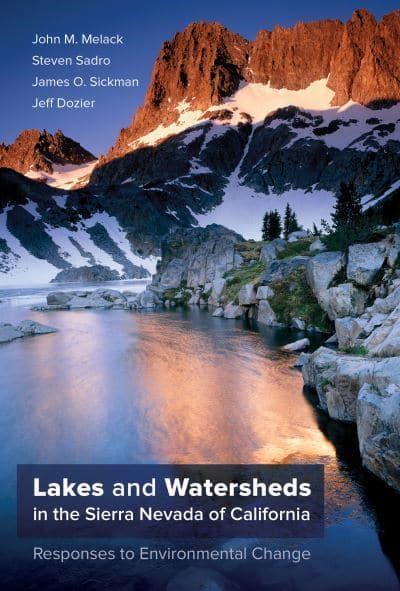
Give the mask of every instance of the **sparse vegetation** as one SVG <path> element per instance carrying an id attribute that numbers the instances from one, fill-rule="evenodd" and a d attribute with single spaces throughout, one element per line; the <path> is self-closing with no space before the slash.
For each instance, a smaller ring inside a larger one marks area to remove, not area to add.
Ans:
<path id="1" fill-rule="evenodd" d="M 359 356 L 367 356 L 369 353 L 367 348 L 363 345 L 358 345 L 353 347 L 347 348 L 345 350 L 346 353 Z"/>
<path id="2" fill-rule="evenodd" d="M 326 378 L 323 378 L 320 383 L 320 387 L 321 386 L 323 390 L 325 390 L 329 387 L 333 385 L 332 381 Z"/>
<path id="3" fill-rule="evenodd" d="M 309 249 L 312 239 L 306 238 L 307 239 L 302 239 L 292 243 L 288 243 L 283 251 L 278 254 L 277 258 L 281 259 L 289 257 L 310 255 Z"/>
<path id="4" fill-rule="evenodd" d="M 183 306 L 187 305 L 189 300 L 191 296 L 191 291 L 187 289 L 184 284 L 182 287 L 174 288 L 169 288 L 163 292 L 162 298 L 164 302 L 168 300 L 173 301 L 178 305 L 183 305 Z"/>
<path id="5" fill-rule="evenodd" d="M 350 245 L 357 243 L 377 242 L 385 238 L 389 230 L 378 228 L 376 219 L 368 218 L 362 216 L 358 219 L 357 224 L 335 231 L 325 222 L 323 226 L 326 234 L 320 238 L 329 251 L 338 251 L 345 252 Z"/>
<path id="6" fill-rule="evenodd" d="M 384 391 L 381 390 L 375 383 L 371 383 L 370 386 L 370 387 L 376 395 L 380 396 L 384 396 Z"/>
<path id="7" fill-rule="evenodd" d="M 258 261 L 260 254 L 261 249 L 264 243 L 263 241 L 248 240 L 240 242 L 236 243 L 236 248 L 237 252 L 241 255 L 244 261 L 247 262 L 254 260 Z"/>
<path id="8" fill-rule="evenodd" d="M 321 236 L 321 231 L 317 226 L 315 222 L 313 222 L 313 226 L 312 233 L 314 237 L 318 237 Z"/>
<path id="9" fill-rule="evenodd" d="M 385 237 L 387 230 L 377 228 L 382 221 L 373 215 L 365 215 L 362 210 L 361 199 L 357 193 L 353 183 L 346 184 L 342 182 L 340 186 L 340 190 L 332 217 L 332 225 L 328 224 L 325 220 L 321 220 L 321 224 L 325 234 L 322 238 L 322 242 L 326 245 L 329 251 L 340 251 L 345 252 L 348 247 L 355 243 L 361 243 L 378 241 Z"/>
<path id="10" fill-rule="evenodd" d="M 341 284 L 348 282 L 347 276 L 346 267 L 342 267 L 335 275 L 329 285 L 329 287 L 335 287 Z"/>
<path id="11" fill-rule="evenodd" d="M 229 271 L 224 274 L 227 284 L 227 289 L 226 293 L 227 297 L 227 301 L 232 301 L 237 302 L 237 297 L 241 287 L 248 283 L 252 283 L 256 285 L 266 267 L 264 262 L 258 260 L 258 262 Z"/>
<path id="12" fill-rule="evenodd" d="M 306 325 L 310 326 L 314 326 L 322 330 L 330 331 L 332 328 L 332 324 L 327 315 L 320 306 L 306 280 L 304 269 L 297 269 L 285 278 L 271 283 L 271 287 L 274 291 L 274 295 L 270 300 L 271 305 L 279 321 L 286 324 L 290 324 L 293 318 L 299 318 L 305 321 Z"/>

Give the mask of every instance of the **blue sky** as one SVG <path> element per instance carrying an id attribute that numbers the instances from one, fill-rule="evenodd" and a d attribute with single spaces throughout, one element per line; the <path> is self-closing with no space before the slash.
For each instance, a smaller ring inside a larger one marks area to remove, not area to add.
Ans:
<path id="1" fill-rule="evenodd" d="M 216 21 L 252 40 L 260 28 L 272 29 L 276 24 L 290 26 L 300 20 L 307 21 L 329 18 L 348 19 L 355 8 L 365 7 L 379 17 L 398 8 L 398 2 L 390 0 L 370 1 L 337 0 L 327 3 L 320 0 L 291 0 L 268 3 L 264 0 L 248 0 L 241 2 L 234 0 L 157 0 L 6 0 L 2 4 L 0 27 L 2 80 L 0 96 L 0 141 L 12 142 L 22 129 L 33 128 L 46 129 L 53 132 L 58 128 L 81 143 L 96 154 L 104 153 L 114 141 L 121 127 L 129 125 L 133 114 L 142 101 L 149 81 L 153 64 L 163 42 L 192 22 L 200 20 Z M 80 74 L 83 70 L 60 68 L 34 68 L 31 63 L 33 53 L 50 56 L 71 55 L 69 47 L 33 46 L 32 41 L 35 33 L 61 34 L 70 33 L 121 33 L 125 38 L 125 46 L 108 49 L 104 47 L 80 47 L 73 50 L 76 54 L 110 56 L 113 65 L 108 68 L 86 68 L 86 75 L 106 75 L 140 79 L 139 89 L 89 89 L 85 94 L 96 99 L 97 109 L 84 111 L 52 110 L 33 110 L 31 106 L 34 96 L 76 96 L 78 89 L 42 89 L 38 92 L 31 86 L 34 76 L 53 77 L 66 77 Z"/>

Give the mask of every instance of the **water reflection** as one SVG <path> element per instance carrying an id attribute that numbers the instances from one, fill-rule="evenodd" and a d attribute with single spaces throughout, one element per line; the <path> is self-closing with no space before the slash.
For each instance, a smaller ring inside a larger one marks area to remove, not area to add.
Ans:
<path id="1" fill-rule="evenodd" d="M 302 458 L 333 454 L 333 448 L 314 426 L 312 412 L 301 395 L 301 376 L 289 366 L 287 356 L 269 355 L 256 333 L 243 331 L 215 318 L 213 330 L 187 330 L 185 321 L 172 321 L 168 318 L 143 318 L 134 352 L 141 368 L 138 385 L 139 404 L 150 428 L 148 435 L 151 454 L 169 462 L 232 462 L 255 463 L 288 461 L 293 454 L 301 453 Z M 287 413 L 287 408 L 296 408 L 296 414 Z M 204 317 L 198 311 L 199 319 Z"/>
<path id="2" fill-rule="evenodd" d="M 304 388 L 304 396 L 312 409 L 319 428 L 334 445 L 336 452 L 336 465 L 332 466 L 329 464 L 325 466 L 326 482 L 328 493 L 326 497 L 326 506 L 329 519 L 335 512 L 334 503 L 340 501 L 337 511 L 344 506 L 360 521 L 365 519 L 365 515 L 371 515 L 375 523 L 382 549 L 391 561 L 400 579 L 400 544 L 399 539 L 400 523 L 399 496 L 393 491 L 387 487 L 378 479 L 368 472 L 363 470 L 358 448 L 358 441 L 355 426 L 331 420 L 327 415 L 318 408 L 316 397 L 308 388 Z M 349 503 L 348 490 L 348 483 L 350 479 L 357 493 L 357 503 Z"/>
<path id="3" fill-rule="evenodd" d="M 3 502 L 0 508 L 4 532 L 14 535 L 15 464 L 26 462 L 88 463 L 173 462 L 259 463 L 280 462 L 324 462 L 326 469 L 327 509 L 327 534 L 325 540 L 306 544 L 313 547 L 316 557 L 308 571 L 297 571 L 295 589 L 306 589 L 311 572 L 316 581 L 332 580 L 331 589 L 341 589 L 338 571 L 331 567 L 327 557 L 353 573 L 354 584 L 394 590 L 397 586 L 393 570 L 385 556 L 385 551 L 397 569 L 399 546 L 396 539 L 398 510 L 393 498 L 380 483 L 370 484 L 360 466 L 353 428 L 333 422 L 317 409 L 312 395 L 303 392 L 301 375 L 292 368 L 293 358 L 281 353 L 277 346 L 287 338 L 287 332 L 268 329 L 256 332 L 237 323 L 214 318 L 200 310 L 137 314 L 122 311 L 30 312 L 20 307 L 0 307 L 0 320 L 16 321 L 27 317 L 58 327 L 58 333 L 14 342 L 0 347 L 0 376 L 2 412 L 0 416 L 0 480 Z M 236 580 L 257 575 L 260 589 L 271 580 L 271 570 L 242 564 Z M 276 581 L 285 581 L 285 572 L 280 566 L 276 573 Z M 349 549 L 348 540 L 355 542 Z"/>

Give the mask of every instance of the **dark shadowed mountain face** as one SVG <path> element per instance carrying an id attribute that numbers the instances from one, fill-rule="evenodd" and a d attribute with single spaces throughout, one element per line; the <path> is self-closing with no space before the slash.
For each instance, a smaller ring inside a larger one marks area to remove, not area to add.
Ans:
<path id="1" fill-rule="evenodd" d="M 241 186 L 262 193 L 280 195 L 291 189 L 299 189 L 305 192 L 323 190 L 336 193 L 342 180 L 347 181 L 354 180 L 361 195 L 374 194 L 378 195 L 390 187 L 400 174 L 400 108 L 396 105 L 389 109 L 374 111 L 358 105 L 349 106 L 343 113 L 333 109 L 325 111 L 290 106 L 278 108 L 260 121 L 247 112 L 236 112 L 233 101 L 220 110 L 212 112 L 212 119 L 202 119 L 180 132 L 147 144 L 138 144 L 136 149 L 96 168 L 91 182 L 105 184 L 131 183 L 180 196 L 197 213 L 203 213 L 228 197 L 227 192 L 238 190 Z M 249 85 L 237 93 L 238 101 L 242 97 L 249 102 L 248 107 L 258 107 L 244 96 L 256 91 Z"/>
<path id="2" fill-rule="evenodd" d="M 9 169 L 2 168 L 0 174 L 0 285 L 48 282 L 63 270 L 62 280 L 76 280 L 78 276 L 88 275 L 87 267 L 92 267 L 100 281 L 105 277 L 122 278 L 147 278 L 155 270 L 156 256 L 159 252 L 160 238 L 178 225 L 175 217 L 167 213 L 167 206 L 159 200 L 157 195 L 146 194 L 138 188 L 124 187 L 110 188 L 99 195 L 84 189 L 66 192 L 29 179 Z M 80 273 L 75 269 L 83 269 Z"/>
<path id="3" fill-rule="evenodd" d="M 162 238 L 176 228 L 216 223 L 226 225 L 246 237 L 259 238 L 262 217 L 267 209 L 284 210 L 287 202 L 296 210 L 300 223 L 307 227 L 329 217 L 341 181 L 353 181 L 365 204 L 383 207 L 398 185 L 400 173 L 400 10 L 389 14 L 379 22 L 365 10 L 357 10 L 346 24 L 336 20 L 300 24 L 288 29 L 277 27 L 272 31 L 261 31 L 252 42 L 215 23 L 194 23 L 165 43 L 155 64 L 143 106 L 136 112 L 130 126 L 122 130 L 113 148 L 97 162 L 80 146 L 57 131 L 56 135 L 27 131 L 10 147 L 0 148 L 0 162 L 54 187 L 44 198 L 36 183 L 27 188 L 24 178 L 14 179 L 5 204 L 2 192 L 0 216 L 3 275 L 8 281 L 13 271 L 15 279 L 25 267 L 40 269 L 40 276 L 54 278 L 57 273 L 79 268 L 85 274 L 87 265 L 104 267 L 125 277 L 141 273 L 130 266 L 154 270 Z M 64 193 L 56 189 L 80 189 Z M 11 153 L 15 152 L 19 158 L 12 162 Z M 0 183 L 11 182 L 3 176 Z"/>

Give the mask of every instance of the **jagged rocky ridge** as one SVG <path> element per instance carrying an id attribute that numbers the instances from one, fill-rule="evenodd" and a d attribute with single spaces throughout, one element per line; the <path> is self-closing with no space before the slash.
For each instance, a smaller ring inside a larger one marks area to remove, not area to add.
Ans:
<path id="1" fill-rule="evenodd" d="M 167 125 L 176 120 L 176 106 L 183 101 L 189 101 L 193 110 L 203 110 L 218 104 L 238 90 L 241 83 L 256 83 L 270 86 L 275 89 L 301 90 L 318 80 L 329 78 L 328 85 L 333 92 L 332 105 L 345 105 L 350 99 L 364 105 L 384 101 L 400 100 L 399 68 L 400 34 L 400 10 L 383 17 L 379 23 L 367 10 L 356 10 L 349 21 L 328 20 L 297 24 L 291 28 L 276 27 L 272 32 L 261 30 L 253 43 L 217 23 L 195 22 L 163 45 L 154 67 L 150 84 L 143 107 L 136 113 L 130 127 L 122 130 L 118 141 L 105 160 L 110 160 L 130 150 L 128 145 L 161 124 Z"/>
<path id="2" fill-rule="evenodd" d="M 71 138 L 67 137 L 59 130 L 52 134 L 45 130 L 41 131 L 30 129 L 22 132 L 11 145 L 0 144 L 0 167 L 8 167 L 29 177 L 52 183 L 57 183 L 56 174 L 66 170 L 70 173 L 72 171 L 79 176 L 83 174 L 89 175 L 97 158 Z M 81 166 L 90 164 L 92 166 Z"/>
<path id="3" fill-rule="evenodd" d="M 358 10 L 345 25 L 335 20 L 298 24 L 289 30 L 277 26 L 273 32 L 261 31 L 253 43 L 215 23 L 198 23 L 191 25 L 164 45 L 156 62 L 144 104 L 135 115 L 130 127 L 123 129 L 114 147 L 97 164 L 90 181 L 99 186 L 114 183 L 132 183 L 158 192 L 164 200 L 180 198 L 196 219 L 239 194 L 248 203 L 254 193 L 283 193 L 296 189 L 302 194 L 320 191 L 336 193 L 340 182 L 353 180 L 361 195 L 378 196 L 385 192 L 400 177 L 400 108 L 394 104 L 400 97 L 397 57 L 400 45 L 400 10 L 387 15 L 378 23 L 368 11 Z M 321 204 L 321 216 L 327 211 Z M 174 210 L 177 217 L 181 215 L 180 210 Z"/>

